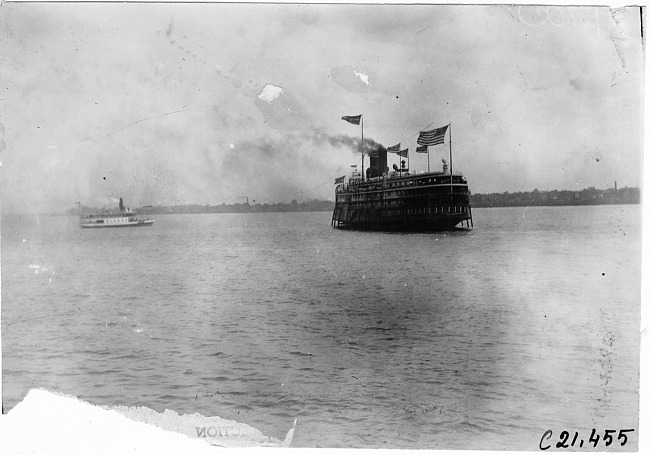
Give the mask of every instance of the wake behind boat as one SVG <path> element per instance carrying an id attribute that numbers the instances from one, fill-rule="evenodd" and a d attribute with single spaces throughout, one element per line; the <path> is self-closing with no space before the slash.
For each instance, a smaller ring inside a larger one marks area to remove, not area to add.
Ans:
<path id="1" fill-rule="evenodd" d="M 129 208 L 124 207 L 122 198 L 120 198 L 119 205 L 119 212 L 113 211 L 103 211 L 98 213 L 84 214 L 80 215 L 80 227 L 85 228 L 121 227 L 130 227 L 149 226 L 153 225 L 154 221 L 153 219 L 142 219 L 138 218 L 136 213 Z"/>

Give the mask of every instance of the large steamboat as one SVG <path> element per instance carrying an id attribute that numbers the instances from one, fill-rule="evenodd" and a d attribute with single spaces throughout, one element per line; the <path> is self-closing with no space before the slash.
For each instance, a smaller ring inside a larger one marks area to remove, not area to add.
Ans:
<path id="1" fill-rule="evenodd" d="M 469 228 L 473 223 L 467 179 L 462 175 L 453 173 L 444 158 L 442 171 L 415 173 L 409 172 L 405 159 L 400 162 L 401 166 L 394 164 L 391 172 L 387 166 L 387 154 L 390 148 L 375 151 L 370 157 L 370 166 L 365 172 L 353 172 L 349 178 L 342 177 L 336 180 L 335 203 L 331 224 L 338 228 L 385 231 L 442 231 L 454 229 L 459 226 Z M 433 130 L 438 136 L 435 143 L 442 143 L 446 129 Z M 403 152 L 400 156 L 406 156 Z"/>

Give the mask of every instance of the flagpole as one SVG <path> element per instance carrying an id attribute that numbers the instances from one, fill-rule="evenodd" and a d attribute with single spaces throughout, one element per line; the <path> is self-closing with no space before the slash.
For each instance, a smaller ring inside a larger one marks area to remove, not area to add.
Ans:
<path id="1" fill-rule="evenodd" d="M 450 156 L 450 174 L 452 177 L 453 179 L 453 167 L 452 152 L 452 148 L 451 129 L 451 122 L 449 125 L 450 138 L 449 140 L 450 152 L 449 150 Z"/>
<path id="2" fill-rule="evenodd" d="M 430 173 L 430 167 L 429 150 L 427 145 L 427 152 L 428 168 L 428 173 Z"/>
<path id="3" fill-rule="evenodd" d="M 364 159 L 364 145 L 363 126 L 363 113 L 361 116 L 361 137 L 362 141 L 361 142 L 362 162 L 362 181 L 366 180 L 365 179 Z"/>
<path id="4" fill-rule="evenodd" d="M 450 194 L 453 194 L 453 170 L 452 149 L 451 128 L 451 123 L 450 121 L 449 127 L 450 137 L 449 141 L 450 151 L 449 150 L 450 158 Z"/>

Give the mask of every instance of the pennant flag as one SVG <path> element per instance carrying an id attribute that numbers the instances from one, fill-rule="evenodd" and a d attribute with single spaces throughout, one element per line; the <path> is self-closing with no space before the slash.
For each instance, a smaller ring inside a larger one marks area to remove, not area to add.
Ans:
<path id="1" fill-rule="evenodd" d="M 360 124 L 361 116 L 362 115 L 359 115 L 355 116 L 343 116 L 341 119 L 353 124 L 358 125 Z"/>
<path id="2" fill-rule="evenodd" d="M 418 145 L 424 145 L 428 146 L 431 145 L 435 145 L 444 143 L 444 139 L 447 129 L 449 125 L 432 130 L 426 131 L 421 131 L 417 140 Z"/>
<path id="3" fill-rule="evenodd" d="M 344 176 L 342 176 L 338 178 L 336 178 L 334 183 L 337 184 L 343 183 L 345 178 L 345 174 Z"/>
<path id="4" fill-rule="evenodd" d="M 401 157 L 407 157 L 408 155 L 408 148 L 405 149 L 400 151 L 399 150 L 398 155 Z"/>
<path id="5" fill-rule="evenodd" d="M 427 145 L 417 146 L 416 151 L 418 153 L 427 153 L 428 151 L 428 147 Z"/>
<path id="6" fill-rule="evenodd" d="M 399 143 L 395 145 L 387 148 L 387 152 L 394 153 L 399 153 L 400 148 L 401 144 L 402 143 Z"/>

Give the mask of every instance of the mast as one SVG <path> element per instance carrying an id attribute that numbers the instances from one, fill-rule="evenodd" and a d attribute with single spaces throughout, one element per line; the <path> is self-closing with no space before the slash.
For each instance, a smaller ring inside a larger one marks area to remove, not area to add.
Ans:
<path id="1" fill-rule="evenodd" d="M 364 179 L 365 166 L 364 163 L 365 153 L 365 149 L 363 133 L 363 114 L 353 116 L 343 116 L 342 119 L 343 120 L 355 125 L 361 124 L 361 142 L 362 164 L 362 182 Z"/>
<path id="2" fill-rule="evenodd" d="M 450 166 L 450 174 L 453 178 L 453 167 L 452 152 L 452 148 L 451 129 L 451 123 L 449 123 L 449 135 L 450 137 L 449 142 L 449 146 Z"/>
<path id="3" fill-rule="evenodd" d="M 364 151 L 365 153 L 364 145 L 363 124 L 363 115 L 361 115 L 361 143 L 362 163 L 362 174 L 361 172 L 362 177 L 362 181 L 366 180 L 365 179 L 364 158 Z"/>
<path id="4" fill-rule="evenodd" d="M 450 166 L 450 194 L 453 194 L 453 168 L 452 153 L 452 149 L 451 128 L 451 121 L 449 124 L 449 135 L 450 137 L 449 142 L 449 146 Z"/>

